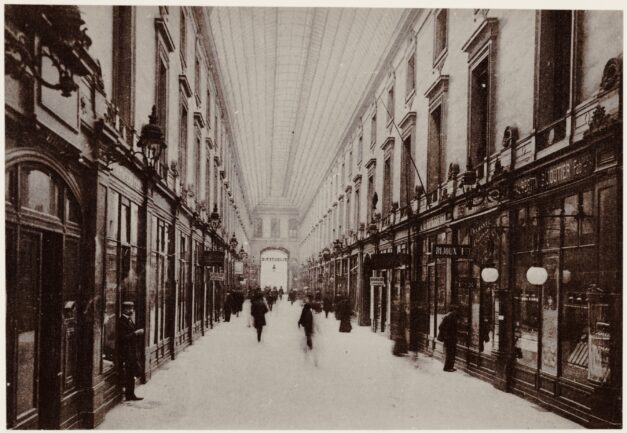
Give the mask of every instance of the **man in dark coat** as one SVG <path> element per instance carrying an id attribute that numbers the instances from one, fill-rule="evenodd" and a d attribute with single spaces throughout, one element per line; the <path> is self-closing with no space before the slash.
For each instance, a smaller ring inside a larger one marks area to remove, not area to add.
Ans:
<path id="1" fill-rule="evenodd" d="M 259 343 L 260 341 L 263 328 L 266 324 L 265 315 L 268 311 L 266 304 L 263 299 L 263 295 L 259 293 L 254 297 L 256 298 L 252 301 L 251 310 L 251 315 L 253 318 L 254 326 L 257 331 L 257 337 Z"/>
<path id="2" fill-rule="evenodd" d="M 233 298 L 231 292 L 229 291 L 226 296 L 224 302 L 224 318 L 225 322 L 230 322 L 230 318 L 233 308 Z"/>
<path id="3" fill-rule="evenodd" d="M 333 302 L 331 297 L 330 295 L 326 295 L 323 300 L 323 309 L 325 313 L 325 318 L 328 318 L 328 315 L 329 313 L 332 309 Z"/>
<path id="4" fill-rule="evenodd" d="M 137 337 L 144 334 L 144 329 L 137 329 L 132 317 L 134 308 L 133 302 L 123 302 L 122 314 L 118 321 L 118 325 L 119 351 L 125 390 L 125 399 L 128 401 L 144 399 L 135 395 L 135 377 L 141 376 L 141 368 Z"/>
<path id="5" fill-rule="evenodd" d="M 446 314 L 439 326 L 438 340 L 444 343 L 445 355 L 445 361 L 443 370 L 449 372 L 457 371 L 454 367 L 456 352 L 457 328 L 457 305 L 451 305 L 449 309 L 449 313 Z"/>
<path id="6" fill-rule="evenodd" d="M 303 307 L 300 318 L 298 322 L 298 327 L 303 326 L 305 333 L 307 345 L 309 349 L 313 349 L 312 334 L 313 336 L 313 314 L 311 309 L 311 305 L 308 298 Z"/>
<path id="7" fill-rule="evenodd" d="M 349 302 L 347 298 L 341 297 L 336 309 L 340 323 L 339 332 L 344 332 L 346 333 L 351 332 L 352 328 L 351 322 L 352 310 Z"/>

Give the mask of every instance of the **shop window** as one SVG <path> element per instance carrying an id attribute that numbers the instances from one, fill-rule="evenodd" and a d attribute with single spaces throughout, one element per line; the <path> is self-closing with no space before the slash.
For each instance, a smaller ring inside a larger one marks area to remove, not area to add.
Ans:
<path id="1" fill-rule="evenodd" d="M 54 176 L 50 173 L 35 167 L 25 166 L 21 168 L 20 183 L 20 198 L 22 207 L 57 217 L 62 220 L 64 207 L 60 204 L 63 203 L 63 190 Z"/>
<path id="2" fill-rule="evenodd" d="M 292 240 L 298 237 L 298 220 L 293 218 L 289 220 L 289 236 Z"/>
<path id="3" fill-rule="evenodd" d="M 472 168 L 480 163 L 493 152 L 492 143 L 489 135 L 490 113 L 490 85 L 489 62 L 489 56 L 487 56 L 471 70 L 470 77 L 470 118 L 469 157 Z"/>
<path id="4" fill-rule="evenodd" d="M 538 338 L 540 307 L 539 308 L 540 296 L 539 287 L 529 284 L 526 277 L 526 272 L 533 263 L 533 258 L 531 253 L 523 253 L 514 255 L 514 275 L 515 293 L 514 291 L 515 350 L 518 363 L 522 364 L 535 370 L 538 365 Z"/>
<path id="5" fill-rule="evenodd" d="M 80 223 L 81 219 L 81 211 L 80 207 L 78 203 L 66 189 L 65 203 L 66 211 L 66 217 L 68 221 L 76 223 Z"/>
<path id="6" fill-rule="evenodd" d="M 186 320 L 188 312 L 186 308 L 187 300 L 187 291 L 188 281 L 187 277 L 188 273 L 187 246 L 187 240 L 184 234 L 180 233 L 179 242 L 178 291 L 179 291 L 178 301 L 178 324 L 177 328 L 179 332 L 183 331 L 186 327 L 187 322 Z"/>
<path id="7" fill-rule="evenodd" d="M 448 9 L 442 9 L 436 14 L 435 19 L 434 51 L 434 64 L 441 57 L 446 50 L 447 46 L 447 39 L 448 13 Z"/>
<path id="8" fill-rule="evenodd" d="M 13 168 L 5 171 L 5 201 L 12 204 L 15 204 L 17 200 L 17 168 Z"/>

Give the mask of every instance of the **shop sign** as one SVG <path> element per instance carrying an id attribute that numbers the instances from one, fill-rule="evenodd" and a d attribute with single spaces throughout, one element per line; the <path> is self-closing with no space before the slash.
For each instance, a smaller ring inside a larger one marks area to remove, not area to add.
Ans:
<path id="1" fill-rule="evenodd" d="M 384 277 L 370 277 L 370 285 L 374 287 L 377 286 L 385 286 L 385 284 Z"/>
<path id="2" fill-rule="evenodd" d="M 243 266 L 243 262 L 239 261 L 235 261 L 234 264 L 234 273 L 237 274 L 243 274 L 244 270 Z"/>
<path id="3" fill-rule="evenodd" d="M 513 188 L 514 198 L 520 198 L 542 192 L 554 187 L 582 178 L 592 173 L 594 169 L 594 159 L 591 151 L 584 154 L 572 157 L 550 166 L 532 175 L 514 181 Z"/>
<path id="4" fill-rule="evenodd" d="M 204 266 L 223 266 L 225 257 L 224 255 L 224 251 L 205 250 L 203 254 L 203 262 Z"/>
<path id="5" fill-rule="evenodd" d="M 220 272 L 215 272 L 217 273 L 211 273 L 210 276 L 210 281 L 224 281 L 224 273 Z"/>
<path id="6" fill-rule="evenodd" d="M 441 257 L 464 258 L 469 258 L 471 253 L 471 247 L 467 245 L 440 244 L 434 244 L 432 253 L 434 257 Z"/>
<path id="7" fill-rule="evenodd" d="M 420 230 L 423 231 L 432 229 L 442 225 L 452 219 L 452 215 L 449 211 L 445 213 L 441 213 L 427 218 L 422 221 L 420 225 Z"/>

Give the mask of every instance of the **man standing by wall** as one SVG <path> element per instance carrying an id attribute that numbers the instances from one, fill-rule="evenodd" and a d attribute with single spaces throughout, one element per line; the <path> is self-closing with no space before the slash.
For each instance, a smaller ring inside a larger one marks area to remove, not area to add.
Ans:
<path id="1" fill-rule="evenodd" d="M 139 377 L 142 371 L 137 343 L 137 337 L 144 334 L 144 329 L 136 329 L 136 325 L 132 318 L 134 307 L 133 302 L 125 301 L 122 307 L 122 314 L 118 322 L 119 349 L 122 371 L 122 377 L 124 382 L 125 392 L 125 397 L 126 401 L 141 400 L 144 398 L 137 397 L 134 392 L 135 386 L 135 377 Z"/>

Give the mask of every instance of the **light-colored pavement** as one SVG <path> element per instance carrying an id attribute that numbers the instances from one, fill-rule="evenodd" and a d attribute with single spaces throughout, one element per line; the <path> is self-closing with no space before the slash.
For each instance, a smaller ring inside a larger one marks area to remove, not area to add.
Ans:
<path id="1" fill-rule="evenodd" d="M 444 373 L 440 361 L 421 355 L 416 361 L 391 355 L 392 342 L 385 337 L 371 333 L 368 328 L 354 326 L 352 333 L 338 333 L 339 323 L 332 315 L 316 314 L 315 318 L 320 330 L 313 340 L 318 356 L 305 356 L 303 330 L 296 327 L 301 308 L 297 302 L 292 306 L 284 299 L 267 316 L 268 326 L 264 328 L 262 342 L 257 344 L 255 330 L 247 326 L 248 318 L 241 314 L 227 323 L 222 323 L 180 354 L 178 358 L 157 371 L 150 382 L 137 388 L 137 394 L 146 398 L 142 401 L 122 403 L 108 413 L 100 429 L 441 429 L 477 429 L 582 428 L 576 424 L 513 395 L 498 391 L 492 385 L 461 372 Z"/>

